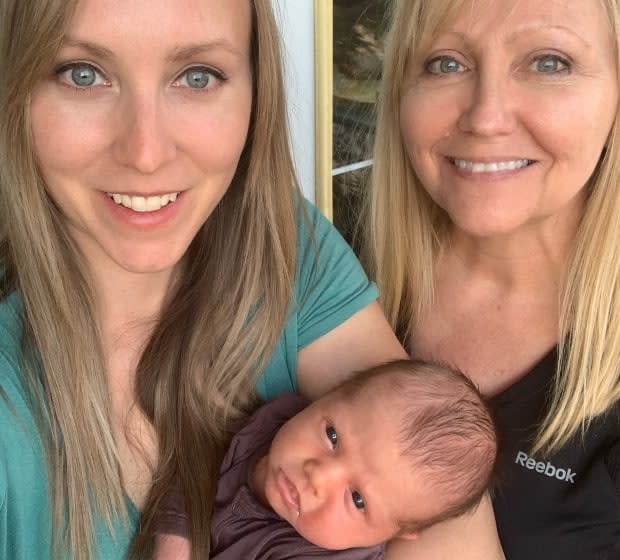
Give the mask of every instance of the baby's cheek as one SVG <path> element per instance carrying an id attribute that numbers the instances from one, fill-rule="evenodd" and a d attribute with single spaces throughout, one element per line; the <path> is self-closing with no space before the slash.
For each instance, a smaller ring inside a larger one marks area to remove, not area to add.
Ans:
<path id="1" fill-rule="evenodd" d="M 314 512 L 305 515 L 302 513 L 299 519 L 297 530 L 305 539 L 323 548 L 337 550 L 345 548 L 349 548 L 353 545 L 352 540 L 351 528 L 347 518 L 344 513 L 333 511 L 326 511 Z"/>

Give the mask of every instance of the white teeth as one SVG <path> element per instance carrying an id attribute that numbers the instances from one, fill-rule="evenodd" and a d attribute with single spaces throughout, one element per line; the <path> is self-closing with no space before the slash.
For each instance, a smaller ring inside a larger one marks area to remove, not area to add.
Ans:
<path id="1" fill-rule="evenodd" d="M 159 196 L 154 196 L 148 197 L 123 195 L 116 193 L 107 193 L 108 196 L 113 199 L 115 203 L 138 212 L 153 212 L 158 210 L 172 202 L 175 202 L 179 193 L 175 192 Z"/>
<path id="2" fill-rule="evenodd" d="M 514 170 L 526 167 L 530 164 L 530 160 L 525 159 L 488 163 L 481 163 L 458 159 L 454 159 L 453 162 L 456 167 L 475 173 L 490 173 L 507 170 Z"/>
<path id="3" fill-rule="evenodd" d="M 134 211 L 141 212 L 145 212 L 147 209 L 147 205 L 148 199 L 144 197 L 132 196 L 131 199 L 131 207 Z"/>

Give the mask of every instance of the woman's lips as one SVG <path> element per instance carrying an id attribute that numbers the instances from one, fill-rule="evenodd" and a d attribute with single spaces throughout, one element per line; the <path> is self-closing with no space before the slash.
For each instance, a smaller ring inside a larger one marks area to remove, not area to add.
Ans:
<path id="1" fill-rule="evenodd" d="M 468 171 L 474 173 L 495 173 L 505 171 L 513 171 L 525 168 L 535 162 L 532 160 L 521 158 L 503 158 L 492 160 L 471 160 L 462 158 L 448 157 L 448 159 L 453 165 L 461 170 Z"/>
<path id="2" fill-rule="evenodd" d="M 530 170 L 537 163 L 535 160 L 523 159 L 501 159 L 484 161 L 482 160 L 472 160 L 448 157 L 444 160 L 447 164 L 449 169 L 457 175 L 465 179 L 481 182 L 494 182 L 512 178 Z"/>
<path id="3" fill-rule="evenodd" d="M 164 226 L 172 222 L 179 215 L 182 207 L 186 205 L 185 197 L 185 193 L 178 193 L 173 197 L 168 196 L 168 200 L 165 205 L 161 204 L 161 197 L 159 201 L 159 209 L 147 210 L 146 206 L 140 210 L 135 210 L 131 208 L 136 198 L 136 204 L 142 204 L 146 205 L 149 201 L 143 197 L 126 197 L 132 199 L 124 204 L 122 199 L 120 203 L 114 200 L 114 193 L 111 194 L 107 193 L 101 193 L 105 206 L 122 226 L 141 231 L 151 231 Z"/>

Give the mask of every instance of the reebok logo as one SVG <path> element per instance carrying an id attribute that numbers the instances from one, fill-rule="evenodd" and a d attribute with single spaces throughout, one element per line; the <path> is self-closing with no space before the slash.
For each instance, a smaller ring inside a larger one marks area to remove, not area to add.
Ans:
<path id="1" fill-rule="evenodd" d="M 534 458 L 530 457 L 523 451 L 519 451 L 516 456 L 515 463 L 529 470 L 533 470 L 548 477 L 574 484 L 576 473 L 569 468 L 568 469 L 558 468 L 549 462 L 536 461 Z"/>

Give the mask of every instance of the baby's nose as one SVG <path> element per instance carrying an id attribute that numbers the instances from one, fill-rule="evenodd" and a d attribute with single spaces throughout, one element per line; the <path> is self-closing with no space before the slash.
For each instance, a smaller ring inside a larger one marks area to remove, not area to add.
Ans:
<path id="1" fill-rule="evenodd" d="M 323 497 L 328 494 L 335 488 L 346 484 L 346 470 L 341 461 L 333 457 L 324 457 L 324 458 L 308 460 L 304 465 L 304 471 L 308 480 L 312 492 L 318 497 Z"/>

